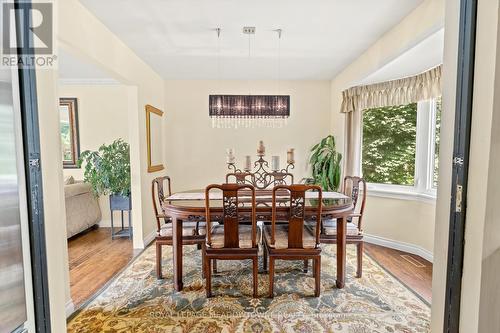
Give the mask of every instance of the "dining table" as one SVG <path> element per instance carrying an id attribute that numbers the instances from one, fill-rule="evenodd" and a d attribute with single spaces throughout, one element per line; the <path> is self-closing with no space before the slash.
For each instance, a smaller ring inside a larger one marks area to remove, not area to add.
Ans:
<path id="1" fill-rule="evenodd" d="M 173 283 L 176 291 L 183 291 L 183 267 L 182 224 L 186 222 L 202 222 L 206 220 L 205 199 L 205 189 L 199 189 L 175 193 L 166 198 L 162 203 L 162 208 L 166 215 L 172 218 L 173 275 Z M 347 218 L 354 210 L 352 198 L 340 193 L 322 191 L 322 220 L 329 219 L 336 219 L 337 229 L 336 239 L 337 253 L 336 257 L 337 265 L 336 288 L 343 288 L 345 283 L 346 259 L 346 232 Z M 266 224 L 271 223 L 272 211 L 272 190 L 256 190 L 256 220 Z M 223 206 L 222 194 L 214 193 L 209 194 L 211 221 L 222 220 Z M 318 192 L 307 192 L 305 200 L 305 220 L 314 221 L 318 202 Z M 277 196 L 276 213 L 277 221 L 286 221 L 291 207 L 287 203 L 290 199 L 289 195 Z M 239 200 L 238 210 L 244 217 L 246 213 L 250 218 L 251 208 L 251 202 L 248 196 L 246 201 L 244 193 Z M 246 222 L 250 224 L 250 219 Z"/>

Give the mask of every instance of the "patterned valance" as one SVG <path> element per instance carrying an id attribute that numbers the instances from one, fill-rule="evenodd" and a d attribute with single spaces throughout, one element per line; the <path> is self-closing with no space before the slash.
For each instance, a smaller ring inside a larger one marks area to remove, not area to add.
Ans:
<path id="1" fill-rule="evenodd" d="M 441 65 L 417 75 L 400 79 L 367 85 L 352 87 L 342 92 L 343 98 L 341 109 L 341 113 L 347 113 L 355 111 L 387 106 L 392 106 L 408 104 L 441 96 Z"/>

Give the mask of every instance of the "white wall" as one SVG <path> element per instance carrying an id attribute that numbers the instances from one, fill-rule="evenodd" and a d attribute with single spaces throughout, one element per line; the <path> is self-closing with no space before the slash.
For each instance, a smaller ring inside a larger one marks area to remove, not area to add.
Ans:
<path id="1" fill-rule="evenodd" d="M 96 150 L 103 144 L 109 144 L 121 137 L 125 142 L 129 142 L 128 109 L 128 91 L 126 86 L 120 85 L 77 85 L 73 84 L 67 85 L 60 84 L 58 90 L 60 98 L 67 97 L 76 97 L 78 110 L 78 122 L 80 146 L 80 151 L 91 150 Z M 109 195 L 99 197 L 99 202 L 102 214 L 102 218 L 98 225 L 106 227 L 110 226 Z M 63 170 L 64 176 L 72 176 L 77 180 L 83 180 L 83 176 L 84 168 L 68 168 Z"/>
<path id="2" fill-rule="evenodd" d="M 322 138 L 329 134 L 330 112 L 330 98 L 329 81 L 281 81 L 280 86 L 280 94 L 290 94 L 290 116 L 287 126 L 280 128 L 213 128 L 208 113 L 208 94 L 248 94 L 249 90 L 254 94 L 277 94 L 277 81 L 251 81 L 249 86 L 248 81 L 182 81 L 166 81 L 165 89 L 165 128 L 167 135 L 164 147 L 167 160 L 165 173 L 172 177 L 174 191 L 203 188 L 210 183 L 222 183 L 228 170 L 226 164 L 226 148 L 235 148 L 238 166 L 242 169 L 245 155 L 250 155 L 256 160 L 256 151 L 259 140 L 263 140 L 266 147 L 266 155 L 270 162 L 271 155 L 279 155 L 282 168 L 286 161 L 286 152 L 288 148 L 295 148 L 296 169 L 292 171 L 297 181 L 308 175 L 307 164 L 310 148 Z"/>
<path id="3" fill-rule="evenodd" d="M 344 151 L 345 116 L 340 113 L 342 98 L 342 91 L 357 84 L 426 38 L 442 28 L 444 23 L 444 0 L 426 0 L 398 24 L 385 34 L 359 57 L 331 81 L 331 129 L 337 140 L 340 148 Z M 434 223 L 435 204 L 424 203 L 416 200 L 405 200 L 377 197 L 369 195 L 367 200 L 366 213 L 364 221 L 366 235 L 374 236 L 374 240 L 380 237 L 394 241 L 395 246 L 402 242 L 413 246 L 416 254 L 433 253 Z"/>

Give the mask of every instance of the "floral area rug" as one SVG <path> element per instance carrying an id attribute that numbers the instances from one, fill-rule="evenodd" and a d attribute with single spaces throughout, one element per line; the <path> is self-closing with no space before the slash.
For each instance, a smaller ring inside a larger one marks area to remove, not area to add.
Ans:
<path id="1" fill-rule="evenodd" d="M 112 332 L 214 332 L 330 332 L 361 333 L 430 332 L 430 307 L 369 257 L 364 257 L 362 279 L 355 278 L 356 257 L 354 247 L 348 245 L 346 287 L 338 290 L 335 286 L 336 261 L 335 256 L 335 245 L 323 245 L 321 276 L 321 297 L 314 298 L 314 281 L 311 270 L 307 274 L 302 272 L 303 263 L 298 261 L 276 261 L 275 298 L 267 298 L 269 279 L 268 274 L 259 274 L 259 298 L 252 299 L 251 261 L 218 261 L 218 272 L 212 280 L 214 298 L 205 298 L 204 281 L 201 277 L 201 252 L 194 246 L 184 246 L 184 291 L 174 292 L 172 280 L 172 252 L 169 246 L 163 247 L 163 281 L 155 278 L 155 246 L 150 246 L 140 255 L 97 297 L 72 317 L 68 324 L 68 332 L 77 333 Z"/>

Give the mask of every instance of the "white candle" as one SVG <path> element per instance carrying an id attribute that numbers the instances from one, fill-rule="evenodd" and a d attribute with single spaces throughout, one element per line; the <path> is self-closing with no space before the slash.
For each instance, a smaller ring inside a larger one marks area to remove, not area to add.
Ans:
<path id="1" fill-rule="evenodd" d="M 251 169 L 251 157 L 250 155 L 246 155 L 245 160 L 245 169 L 246 171 L 250 171 Z"/>
<path id="2" fill-rule="evenodd" d="M 272 170 L 274 171 L 278 171 L 279 169 L 279 156 L 272 156 Z"/>
<path id="3" fill-rule="evenodd" d="M 294 148 L 290 148 L 287 152 L 287 163 L 290 164 L 294 164 L 295 160 L 294 162 Z"/>
<path id="4" fill-rule="evenodd" d="M 260 142 L 259 140 L 259 145 L 257 149 L 257 154 L 260 156 L 265 154 L 265 147 L 262 140 Z"/>
<path id="5" fill-rule="evenodd" d="M 234 163 L 235 161 L 234 150 L 233 148 L 229 148 L 228 150 L 227 148 L 227 163 L 230 164 Z"/>

